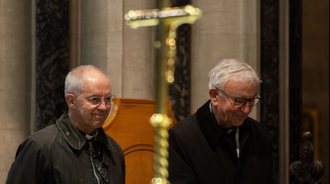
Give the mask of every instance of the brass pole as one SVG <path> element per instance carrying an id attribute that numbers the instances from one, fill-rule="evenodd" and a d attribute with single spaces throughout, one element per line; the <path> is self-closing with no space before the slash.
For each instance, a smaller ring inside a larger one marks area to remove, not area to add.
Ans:
<path id="1" fill-rule="evenodd" d="M 167 150 L 168 146 L 168 137 L 167 128 L 172 121 L 167 117 L 166 107 L 166 103 L 168 95 L 168 85 L 166 80 L 167 60 L 167 49 L 166 40 L 168 37 L 168 25 L 165 24 L 164 19 L 160 19 L 157 28 L 157 35 L 155 44 L 156 50 L 156 113 L 152 116 L 150 120 L 151 124 L 155 127 L 155 141 L 154 152 L 155 150 L 154 159 L 154 177 L 151 182 L 151 184 L 170 184 L 167 180 L 168 176 L 168 160 L 167 162 L 168 152 Z M 164 8 L 164 1 L 160 0 L 158 3 L 158 9 L 161 10 Z"/>

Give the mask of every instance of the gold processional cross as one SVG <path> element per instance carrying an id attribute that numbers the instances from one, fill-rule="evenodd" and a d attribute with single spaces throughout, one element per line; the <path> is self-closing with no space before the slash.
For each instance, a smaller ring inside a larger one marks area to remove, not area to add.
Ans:
<path id="1" fill-rule="evenodd" d="M 168 184 L 167 177 L 168 179 L 168 163 L 167 159 L 168 155 L 168 136 L 167 129 L 172 121 L 166 114 L 166 103 L 168 96 L 168 84 L 174 83 L 174 64 L 176 52 L 176 31 L 177 27 L 183 24 L 192 24 L 203 15 L 201 10 L 190 5 L 187 5 L 183 7 L 168 7 L 165 3 L 161 2 L 158 5 L 158 9 L 139 10 L 130 10 L 125 16 L 126 22 L 131 28 L 136 29 L 140 27 L 151 26 L 157 26 L 157 36 L 154 45 L 156 49 L 156 112 L 150 119 L 150 123 L 155 127 L 155 143 L 154 150 L 155 148 L 154 161 L 154 177 L 151 182 L 151 184 Z"/>

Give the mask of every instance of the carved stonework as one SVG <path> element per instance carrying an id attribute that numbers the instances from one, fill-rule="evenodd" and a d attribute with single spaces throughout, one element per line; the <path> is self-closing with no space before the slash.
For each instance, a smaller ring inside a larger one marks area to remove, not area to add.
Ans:
<path id="1" fill-rule="evenodd" d="M 293 179 L 293 183 L 291 184 L 320 184 L 322 183 L 318 181 L 324 173 L 325 172 L 324 167 L 321 161 L 315 160 L 313 162 L 314 152 L 312 141 L 312 134 L 309 132 L 304 132 L 302 136 L 302 141 L 299 152 L 300 156 L 300 160 L 299 161 L 295 161 L 291 164 L 290 165 L 290 175 Z"/>
<path id="2" fill-rule="evenodd" d="M 265 1 L 260 1 L 260 11 L 261 25 L 260 29 L 261 33 L 261 48 L 260 73 L 262 82 L 261 85 L 261 90 L 260 90 L 262 99 L 260 103 L 260 108 L 261 122 L 266 126 L 269 131 L 273 145 L 273 157 L 276 163 L 276 171 L 278 176 L 279 154 L 279 97 L 279 29 L 279 4 L 278 0 L 269 0 Z"/>
<path id="3" fill-rule="evenodd" d="M 64 81 L 69 69 L 69 0 L 50 0 L 46 1 L 38 0 L 36 2 L 36 80 L 36 129 L 38 130 L 54 123 L 57 118 L 67 109 L 64 96 Z"/>
<path id="4" fill-rule="evenodd" d="M 175 79 L 174 83 L 169 86 L 169 99 L 171 100 L 173 112 L 177 121 L 183 120 L 191 114 L 190 109 L 191 103 L 190 99 L 191 95 L 191 52 L 190 48 L 191 40 L 191 25 L 187 24 L 182 24 L 184 25 L 179 26 L 177 30 L 177 36 L 176 40 L 177 48 L 177 52 L 175 62 Z M 190 0 L 172 0 L 171 6 L 173 7 L 180 6 L 184 6 L 191 3 Z"/>
<path id="5" fill-rule="evenodd" d="M 261 56 L 260 60 L 261 78 L 263 82 L 261 85 L 261 95 L 262 99 L 260 103 L 260 114 L 261 122 L 266 126 L 270 133 L 271 139 L 273 143 L 273 148 L 274 152 L 273 156 L 276 163 L 276 171 L 279 172 L 279 141 L 280 103 L 280 96 L 279 92 L 280 86 L 280 77 L 281 73 L 280 68 L 280 34 L 279 30 L 280 24 L 280 0 L 265 0 L 260 2 L 260 31 L 261 35 L 260 42 L 261 46 L 260 48 Z M 298 159 L 299 141 L 300 141 L 302 109 L 302 92 L 301 88 L 302 80 L 301 75 L 302 71 L 301 44 L 301 31 L 302 27 L 301 22 L 301 11 L 302 1 L 289 1 L 290 12 L 289 13 L 290 29 L 289 44 L 289 75 L 289 108 L 290 114 L 289 119 L 290 125 L 290 162 Z"/>

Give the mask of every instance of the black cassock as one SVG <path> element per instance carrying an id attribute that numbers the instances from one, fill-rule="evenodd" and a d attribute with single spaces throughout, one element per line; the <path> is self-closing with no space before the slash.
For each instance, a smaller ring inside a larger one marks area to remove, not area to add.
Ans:
<path id="1" fill-rule="evenodd" d="M 228 133 L 218 125 L 214 115 L 210 110 L 210 101 L 198 109 L 196 113 L 173 126 L 169 131 L 169 180 L 171 184 L 232 184 L 236 183 L 243 184 L 274 184 L 279 182 L 273 171 L 272 146 L 268 132 L 264 125 L 248 117 L 239 128 L 239 137 L 240 153 L 238 158 L 236 152 L 236 145 L 234 135 L 236 133 Z"/>

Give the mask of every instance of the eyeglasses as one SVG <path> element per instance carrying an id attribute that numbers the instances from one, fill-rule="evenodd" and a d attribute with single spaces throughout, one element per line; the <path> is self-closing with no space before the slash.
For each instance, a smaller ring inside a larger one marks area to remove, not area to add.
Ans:
<path id="1" fill-rule="evenodd" d="M 252 107 L 258 104 L 261 98 L 258 94 L 256 97 L 250 99 L 240 98 L 235 98 L 228 95 L 223 91 L 219 89 L 216 89 L 219 91 L 224 94 L 227 98 L 229 98 L 234 102 L 234 106 L 237 108 L 240 108 L 243 107 L 248 101 L 249 107 Z"/>
<path id="2" fill-rule="evenodd" d="M 93 96 L 89 98 L 85 98 L 87 101 L 94 105 L 98 105 L 102 103 L 102 98 L 98 96 Z M 110 95 L 109 95 L 105 97 L 103 98 L 105 99 L 103 99 L 106 105 L 111 105 L 112 100 L 115 98 L 116 98 L 116 96 L 112 94 Z"/>

